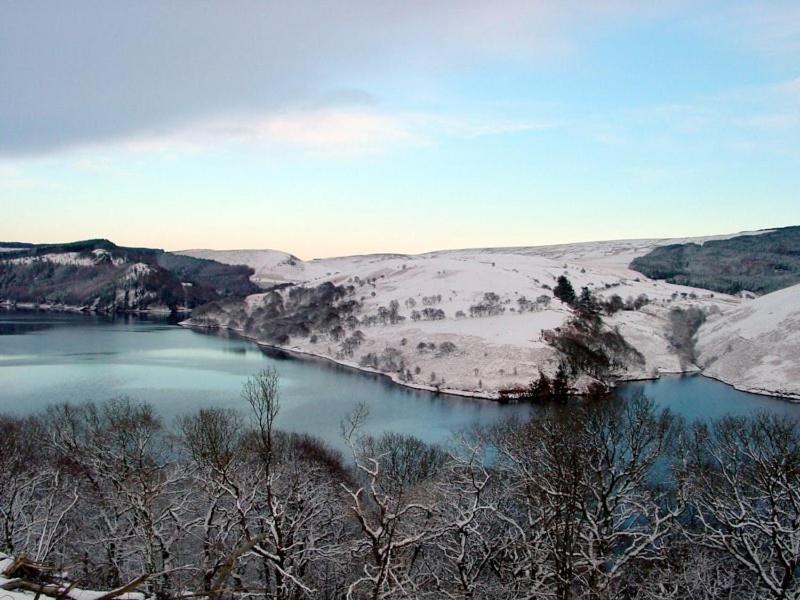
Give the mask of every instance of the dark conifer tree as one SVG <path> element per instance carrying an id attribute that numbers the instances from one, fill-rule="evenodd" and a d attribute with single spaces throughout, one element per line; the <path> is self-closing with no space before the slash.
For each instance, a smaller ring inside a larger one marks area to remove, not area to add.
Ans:
<path id="1" fill-rule="evenodd" d="M 554 295 L 563 302 L 571 306 L 576 302 L 576 295 L 573 287 L 567 276 L 562 275 L 558 278 L 556 287 L 553 290 Z"/>
<path id="2" fill-rule="evenodd" d="M 545 374 L 540 371 L 539 374 L 539 378 L 534 382 L 532 382 L 529 388 L 529 393 L 531 401 L 536 402 L 548 402 L 552 400 L 553 393 L 550 379 Z"/>
<path id="3" fill-rule="evenodd" d="M 594 297 L 588 287 L 583 287 L 580 296 L 577 301 L 576 308 L 581 312 L 587 314 L 596 314 L 598 311 L 598 305 Z"/>
<path id="4" fill-rule="evenodd" d="M 553 380 L 552 385 L 552 397 L 555 402 L 566 403 L 569 397 L 570 389 L 568 373 L 564 363 L 561 363 Z"/>

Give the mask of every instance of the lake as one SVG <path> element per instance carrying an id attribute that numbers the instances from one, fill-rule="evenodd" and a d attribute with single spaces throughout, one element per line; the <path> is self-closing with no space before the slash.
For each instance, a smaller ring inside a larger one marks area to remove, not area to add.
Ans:
<path id="1" fill-rule="evenodd" d="M 125 396 L 152 403 L 166 420 L 208 406 L 246 409 L 239 390 L 248 376 L 271 364 L 278 369 L 281 379 L 281 410 L 278 424 L 283 429 L 314 434 L 341 448 L 339 422 L 357 403 L 364 402 L 370 409 L 368 428 L 373 434 L 388 430 L 413 434 L 429 442 L 445 441 L 452 433 L 475 424 L 486 425 L 508 418 L 526 419 L 533 411 L 528 405 L 502 405 L 492 401 L 435 394 L 402 388 L 377 375 L 365 374 L 321 360 L 294 359 L 265 349 L 242 339 L 188 330 L 166 320 L 128 316 L 112 317 L 35 312 L 0 312 L 0 413 L 27 414 L 38 412 L 50 403 L 96 401 Z M 774 398 L 740 392 L 720 382 L 699 376 L 676 376 L 650 382 L 634 382 L 621 386 L 619 393 L 625 397 L 641 389 L 658 404 L 690 419 L 735 414 L 747 414 L 763 410 L 800 417 L 800 405 Z"/>

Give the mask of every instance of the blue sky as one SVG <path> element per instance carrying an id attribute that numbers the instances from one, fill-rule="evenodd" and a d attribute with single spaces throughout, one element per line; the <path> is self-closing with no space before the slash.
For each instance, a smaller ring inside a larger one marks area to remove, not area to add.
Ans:
<path id="1" fill-rule="evenodd" d="M 0 239 L 45 242 L 105 236 L 121 244 L 164 247 L 278 248 L 309 257 L 383 251 L 415 252 L 454 247 L 525 245 L 616 238 L 697 235 L 800 223 L 800 3 L 682 2 L 479 2 L 472 0 L 428 2 L 206 2 L 22 3 L 0 0 L 0 195 Z"/>

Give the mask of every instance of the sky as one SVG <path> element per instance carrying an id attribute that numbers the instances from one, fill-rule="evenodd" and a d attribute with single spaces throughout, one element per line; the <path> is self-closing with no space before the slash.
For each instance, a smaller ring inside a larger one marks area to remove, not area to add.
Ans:
<path id="1" fill-rule="evenodd" d="M 419 252 L 449 248 L 532 245 L 606 239 L 690 236 L 800 224 L 800 2 L 679 1 L 355 0 L 346 1 L 75 1 L 0 0 L 0 241 L 56 242 L 102 237 L 120 244 L 165 248 L 276 248 L 305 258 L 377 252 Z"/>

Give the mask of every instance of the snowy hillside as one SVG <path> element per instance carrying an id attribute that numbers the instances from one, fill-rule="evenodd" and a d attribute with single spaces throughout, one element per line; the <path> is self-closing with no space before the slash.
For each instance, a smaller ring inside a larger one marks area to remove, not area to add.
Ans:
<path id="1" fill-rule="evenodd" d="M 253 282 L 264 287 L 287 282 L 294 283 L 309 280 L 305 262 L 290 254 L 275 250 L 239 250 L 223 251 L 203 249 L 177 251 L 175 254 L 210 260 L 229 265 L 245 265 L 250 267 L 255 271 L 251 278 Z"/>
<path id="2" fill-rule="evenodd" d="M 649 279 L 627 268 L 631 259 L 671 240 L 631 240 L 528 248 L 505 248 L 443 251 L 414 256 L 385 254 L 288 262 L 274 251 L 210 252 L 185 251 L 189 255 L 223 261 L 248 261 L 260 281 L 301 282 L 299 286 L 249 297 L 244 303 L 215 303 L 192 317 L 191 325 L 231 328 L 259 341 L 362 368 L 379 371 L 406 385 L 493 397 L 502 389 L 529 384 L 541 371 L 552 377 L 563 358 L 545 339 L 547 332 L 563 328 L 575 313 L 553 295 L 558 276 L 566 275 L 578 293 L 586 286 L 601 303 L 616 295 L 625 309 L 603 316 L 606 330 L 617 332 L 643 356 L 643 362 L 617 366 L 614 375 L 624 379 L 655 377 L 662 373 L 697 369 L 682 362 L 672 345 L 669 315 L 672 308 L 695 306 L 707 311 L 726 312 L 741 304 L 738 298 Z M 316 290 L 323 282 L 343 289 L 329 307 L 334 315 L 320 315 L 317 298 L 293 298 L 291 289 Z M 586 379 L 575 384 L 586 387 Z"/>
<path id="3" fill-rule="evenodd" d="M 744 390 L 759 392 L 775 393 L 800 399 L 800 284 L 746 302 L 738 308 L 729 312 L 712 318 L 698 331 L 698 362 L 707 375 L 718 378 Z"/>
<path id="4" fill-rule="evenodd" d="M 639 273 L 630 270 L 629 265 L 634 258 L 644 255 L 660 246 L 691 242 L 699 244 L 709 241 L 723 240 L 742 235 L 760 235 L 771 230 L 730 234 L 684 238 L 660 238 L 586 242 L 543 246 L 484 248 L 436 251 L 414 256 L 401 254 L 378 254 L 358 256 L 323 258 L 304 261 L 289 253 L 271 249 L 249 250 L 222 250 L 200 249 L 176 251 L 172 253 L 234 265 L 247 265 L 254 270 L 253 281 L 267 287 L 280 283 L 321 281 L 334 275 L 348 272 L 353 264 L 369 264 L 376 260 L 395 258 L 399 259 L 465 257 L 483 256 L 485 260 L 491 262 L 491 255 L 506 254 L 547 258 L 556 261 L 567 261 L 602 268 L 615 269 L 631 278 L 642 277 Z"/>

